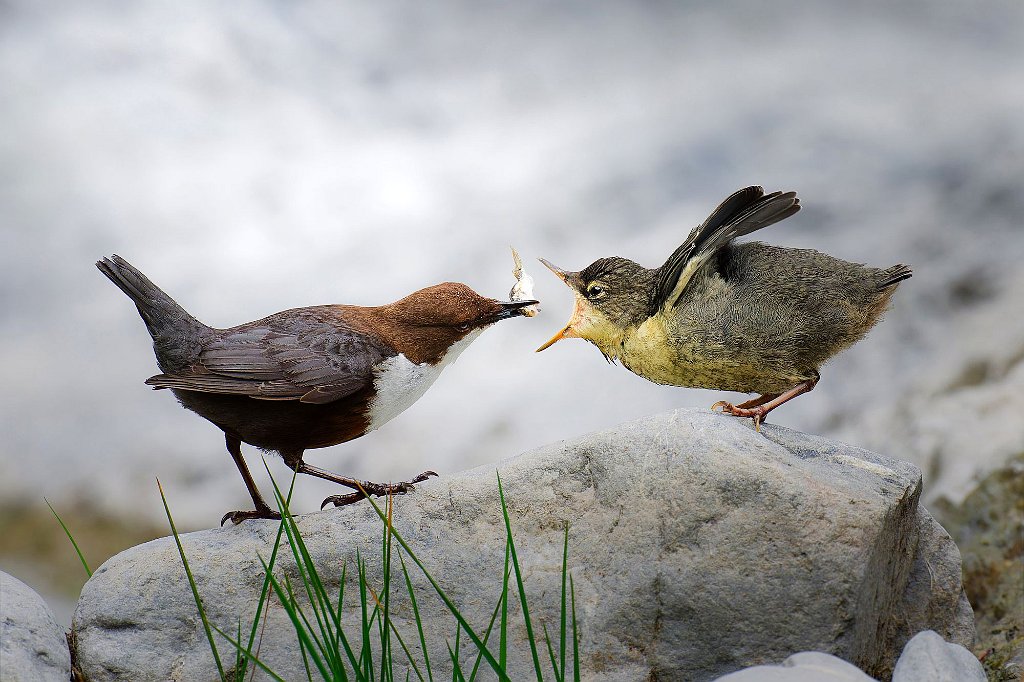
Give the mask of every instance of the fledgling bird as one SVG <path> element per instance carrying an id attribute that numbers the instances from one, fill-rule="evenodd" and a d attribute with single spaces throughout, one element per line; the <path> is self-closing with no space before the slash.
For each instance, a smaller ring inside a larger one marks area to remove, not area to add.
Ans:
<path id="1" fill-rule="evenodd" d="M 712 407 L 736 416 L 752 417 L 757 427 L 771 410 L 816 386 L 822 363 L 863 337 L 885 311 L 898 284 L 912 275 L 910 267 L 900 264 L 883 270 L 847 262 L 813 250 L 777 247 L 760 242 L 734 244 L 734 239 L 772 225 L 796 213 L 801 208 L 794 192 L 764 194 L 763 188 L 754 186 L 737 191 L 726 199 L 659 268 L 649 269 L 622 257 L 601 258 L 579 272 L 566 271 L 540 259 L 573 290 L 576 305 L 568 325 L 537 350 L 542 351 L 562 338 L 579 337 L 596 345 L 609 362 L 619 361 L 629 370 L 653 383 L 761 394 L 737 406 L 722 400 Z"/>
<path id="2" fill-rule="evenodd" d="M 328 497 L 321 506 L 349 504 L 365 497 L 358 487 L 375 496 L 404 493 L 436 473 L 427 471 L 406 482 L 384 485 L 341 476 L 304 463 L 303 451 L 347 442 L 383 425 L 417 401 L 440 374 L 483 330 L 498 321 L 517 316 L 537 300 L 502 302 L 480 296 L 465 284 L 448 282 L 425 288 L 391 304 L 374 307 L 327 305 L 292 309 L 228 329 L 214 329 L 198 321 L 128 262 L 114 254 L 95 263 L 101 272 L 134 301 L 152 337 L 157 362 L 162 373 L 145 380 L 150 387 L 170 389 L 182 405 L 218 426 L 224 432 L 227 447 L 252 497 L 255 510 L 227 512 L 220 523 L 256 518 L 280 519 L 280 515 L 263 500 L 241 454 L 241 442 L 279 453 L 294 471 L 319 477 L 357 490 L 353 493 Z"/>

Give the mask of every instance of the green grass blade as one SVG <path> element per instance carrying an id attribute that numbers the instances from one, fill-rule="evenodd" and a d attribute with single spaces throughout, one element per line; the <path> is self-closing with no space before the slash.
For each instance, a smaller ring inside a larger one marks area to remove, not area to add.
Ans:
<path id="1" fill-rule="evenodd" d="M 390 629 L 395 636 L 398 642 L 413 670 L 417 675 L 418 679 L 422 682 L 424 682 L 423 676 L 413 657 L 412 653 L 394 622 L 389 622 Z M 393 667 L 394 663 L 393 658 L 389 660 L 388 673 L 393 680 Z M 411 673 L 407 672 L 407 680 Z"/>
<path id="2" fill-rule="evenodd" d="M 337 631 L 337 641 L 340 641 L 348 661 L 354 670 L 358 672 L 358 660 L 352 647 L 349 639 L 345 633 L 339 622 Z M 339 621 L 344 597 L 344 588 L 347 578 L 347 562 L 342 568 L 341 584 L 339 588 L 339 600 L 338 605 Z"/>
<path id="3" fill-rule="evenodd" d="M 460 661 L 461 646 L 461 627 L 458 627 L 456 632 L 455 647 L 453 655 L 454 666 L 453 667 L 453 682 L 465 682 L 464 674 L 463 674 Z"/>
<path id="4" fill-rule="evenodd" d="M 454 603 L 397 530 L 392 529 L 393 536 L 428 580 L 441 600 L 453 615 L 498 676 L 499 680 L 511 682 L 505 670 L 499 666 L 497 661 L 468 623 Z M 371 497 L 366 498 L 382 521 L 384 519 L 384 515 L 379 506 Z"/>
<path id="5" fill-rule="evenodd" d="M 279 510 L 283 512 L 268 564 L 268 572 L 265 576 L 249 636 L 245 653 L 251 653 L 260 627 L 260 620 L 265 608 L 269 611 L 268 599 L 270 592 L 270 586 L 269 573 L 275 566 L 284 531 L 284 510 Z M 288 499 L 290 502 L 295 482 L 295 474 L 293 474 L 288 494 Z M 264 464 L 269 474 L 269 469 L 264 458 Z"/>
<path id="6" fill-rule="evenodd" d="M 546 624 L 542 624 L 546 645 L 550 660 L 551 665 L 557 682 L 562 682 L 562 678 L 560 673 L 553 646 L 549 634 L 548 629 Z"/>
<path id="7" fill-rule="evenodd" d="M 300 620 L 304 629 L 305 641 L 297 631 L 296 634 L 308 679 L 312 682 L 312 672 L 308 664 L 305 640 L 309 640 L 317 651 L 323 652 L 323 646 L 317 639 L 316 633 L 306 614 L 299 604 L 293 584 L 289 576 L 285 573 L 283 582 L 287 597 L 287 601 L 282 604 L 287 613 L 294 612 L 296 618 Z"/>
<path id="8" fill-rule="evenodd" d="M 82 565 L 87 574 L 87 576 L 91 578 L 92 572 L 79 546 L 70 532 L 68 528 L 52 506 L 44 496 L 44 501 L 60 525 L 73 546 Z"/>
<path id="9" fill-rule="evenodd" d="M 542 682 L 543 678 L 535 637 L 529 613 L 528 601 L 523 581 L 521 569 L 513 540 L 510 521 L 500 476 L 498 474 L 498 489 L 507 533 L 507 537 L 521 603 L 524 621 L 538 682 Z"/>
<path id="10" fill-rule="evenodd" d="M 324 632 L 323 620 L 315 605 L 311 605 L 317 624 L 316 630 L 305 612 L 300 606 L 289 577 L 285 574 L 285 584 L 289 599 L 283 606 L 294 611 L 301 621 L 308 634 L 309 639 L 316 647 L 321 658 L 329 668 L 334 669 L 330 658 L 332 653 L 326 644 L 317 633 L 318 629 L 323 636 Z M 299 573 L 308 597 L 310 594 L 310 588 L 308 580 L 303 574 L 302 568 L 300 566 Z M 286 535 L 294 532 L 286 526 Z M 301 564 L 297 553 L 295 553 L 297 564 Z M 294 548 L 293 552 L 298 552 Z"/>
<path id="11" fill-rule="evenodd" d="M 235 664 L 233 670 L 233 677 L 236 682 L 244 682 L 245 677 L 248 667 L 248 660 L 243 654 L 240 648 L 236 646 L 235 653 Z M 239 617 L 237 623 L 237 641 L 241 642 L 242 635 L 241 618 Z M 220 630 L 214 626 L 219 633 Z"/>
<path id="12" fill-rule="evenodd" d="M 580 682 L 581 678 L 579 651 L 579 642 L 577 626 L 576 606 L 574 585 L 572 576 L 569 575 L 571 603 L 571 617 L 573 636 L 573 653 L 574 675 L 574 682 Z"/>
<path id="13" fill-rule="evenodd" d="M 509 578 L 511 573 L 509 543 L 508 537 L 506 534 L 505 554 L 503 578 L 503 586 L 501 600 L 501 619 L 499 649 L 499 662 L 502 668 L 506 670 L 507 664 L 507 657 L 508 601 Z"/>
<path id="14" fill-rule="evenodd" d="M 168 521 L 195 601 L 221 680 L 226 682 L 226 677 L 209 622 L 196 582 L 189 565 L 168 505 L 165 494 L 158 478 L 157 481 L 158 488 Z"/>
<path id="15" fill-rule="evenodd" d="M 423 628 L 423 625 L 411 579 L 402 555 L 401 551 L 399 551 L 399 556 L 405 581 L 409 595 L 418 632 L 424 661 L 424 666 L 427 672 L 429 682 L 433 682 L 432 670 L 430 665 L 428 649 Z M 422 676 L 420 678 L 422 682 Z"/>
<path id="16" fill-rule="evenodd" d="M 292 610 L 302 622 L 305 629 L 306 638 L 311 640 L 318 651 L 323 655 L 325 648 L 323 644 L 317 639 L 316 633 L 313 629 L 312 625 L 305 613 L 299 605 L 292 583 L 289 577 L 285 574 L 284 579 L 284 583 L 288 599 L 283 605 L 286 611 Z M 308 663 L 305 644 L 300 637 L 299 642 L 305 668 L 309 682 L 312 682 L 312 673 Z M 325 665 L 330 666 L 327 661 Z"/>
<path id="17" fill-rule="evenodd" d="M 462 672 L 457 652 L 452 650 L 451 644 L 447 643 L 449 654 L 453 664 L 452 673 L 452 682 L 465 682 L 465 678 Z M 456 650 L 458 647 L 458 636 L 456 642 Z"/>
<path id="18" fill-rule="evenodd" d="M 387 515 L 385 524 L 382 551 L 383 581 L 382 594 L 383 600 L 381 624 L 381 669 L 380 682 L 393 682 L 393 664 L 390 637 L 391 633 L 390 610 L 391 557 L 392 539 L 391 533 L 393 508 L 393 497 L 389 495 L 387 499 Z"/>
<path id="19" fill-rule="evenodd" d="M 372 630 L 372 624 L 368 609 L 368 601 L 366 578 L 366 566 L 357 549 L 357 563 L 359 579 L 362 632 L 362 649 L 360 655 L 360 661 L 362 674 L 368 681 L 373 679 L 373 671 L 372 650 L 370 646 L 370 634 Z"/>
<path id="20" fill-rule="evenodd" d="M 335 674 L 339 674 L 343 667 L 338 650 L 328 645 L 335 637 L 336 628 L 340 628 L 339 616 L 334 611 L 332 601 L 324 586 L 295 521 L 277 483 L 271 476 L 277 503 L 282 512 L 282 519 L 289 544 L 296 561 L 297 569 L 316 621 L 319 636 L 313 633 L 313 638 L 319 648 L 321 657 Z M 303 612 L 303 620 L 308 621 Z"/>
<path id="21" fill-rule="evenodd" d="M 293 600 L 289 598 L 288 594 L 277 578 L 267 571 L 271 576 L 271 585 L 281 604 L 292 623 L 301 646 L 307 650 L 317 669 L 326 681 L 332 679 L 328 672 L 327 668 L 317 653 L 319 648 L 311 639 L 311 632 L 303 622 L 304 615 L 299 610 Z M 267 564 L 261 559 L 265 570 L 267 570 Z"/>
<path id="22" fill-rule="evenodd" d="M 212 625 L 213 629 L 235 647 L 236 651 L 240 652 L 241 656 L 268 675 L 276 682 L 287 682 L 254 655 L 245 648 L 240 639 L 234 639 L 225 632 L 215 625 Z"/>
<path id="23" fill-rule="evenodd" d="M 563 553 L 561 590 L 560 631 L 560 665 L 558 669 L 560 673 L 559 679 L 564 681 L 566 677 L 566 646 L 567 624 L 567 602 L 568 544 L 569 524 L 566 522 L 564 534 Z"/>
<path id="24" fill-rule="evenodd" d="M 486 631 L 483 638 L 483 641 L 486 646 L 491 634 L 499 612 L 507 595 L 503 593 L 499 598 L 491 617 Z M 469 678 L 470 682 L 475 680 L 483 656 L 478 652 L 478 654 Z"/>

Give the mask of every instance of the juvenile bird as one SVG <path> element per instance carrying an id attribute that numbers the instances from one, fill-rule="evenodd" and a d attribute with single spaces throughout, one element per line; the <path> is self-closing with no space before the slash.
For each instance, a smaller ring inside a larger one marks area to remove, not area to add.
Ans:
<path id="1" fill-rule="evenodd" d="M 101 272 L 134 301 L 152 337 L 157 363 L 162 373 L 145 381 L 156 389 L 169 388 L 183 406 L 217 425 L 224 432 L 227 447 L 253 500 L 255 510 L 227 512 L 220 523 L 256 518 L 280 519 L 261 496 L 241 454 L 241 442 L 279 453 L 294 471 L 319 477 L 357 490 L 353 493 L 328 497 L 323 504 L 346 505 L 365 497 L 358 487 L 375 496 L 404 493 L 436 473 L 429 470 L 404 483 L 380 484 L 341 476 L 304 463 L 303 451 L 347 442 L 381 426 L 416 402 L 439 375 L 483 330 L 498 321 L 517 316 L 536 300 L 504 302 L 482 297 L 464 284 L 447 282 L 420 290 L 394 303 L 375 307 L 328 305 L 292 309 L 228 329 L 214 329 L 198 321 L 128 262 L 114 254 L 95 263 Z"/>
<path id="2" fill-rule="evenodd" d="M 743 188 L 725 199 L 659 268 L 649 269 L 622 257 L 601 258 L 579 272 L 566 271 L 540 259 L 573 290 L 576 305 L 568 325 L 538 349 L 538 353 L 563 338 L 578 337 L 596 344 L 609 362 L 620 361 L 628 370 L 655 383 L 761 394 L 736 406 L 723 400 L 712 406 L 732 415 L 753 418 L 757 427 L 771 410 L 816 386 L 822 363 L 865 336 L 887 307 L 898 284 L 912 275 L 911 269 L 901 263 L 885 270 L 847 262 L 813 250 L 775 247 L 761 242 L 735 244 L 732 240 L 771 225 L 796 213 L 801 208 L 794 192 L 764 194 L 762 187 Z"/>

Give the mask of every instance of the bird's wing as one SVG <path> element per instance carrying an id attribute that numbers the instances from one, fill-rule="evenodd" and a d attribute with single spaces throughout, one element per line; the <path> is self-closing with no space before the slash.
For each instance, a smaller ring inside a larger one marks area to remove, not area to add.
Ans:
<path id="1" fill-rule="evenodd" d="M 675 306 L 693 275 L 716 252 L 735 238 L 769 226 L 796 213 L 801 208 L 795 192 L 776 192 L 766 195 L 760 186 L 751 186 L 736 192 L 723 201 L 704 222 L 693 230 L 684 242 L 659 269 L 657 279 L 657 289 L 652 312 Z"/>
<path id="2" fill-rule="evenodd" d="M 205 346 L 196 365 L 187 372 L 157 375 L 145 382 L 155 387 L 237 395 L 269 400 L 296 400 L 309 403 L 328 403 L 352 394 L 372 384 L 374 366 L 390 355 L 382 345 L 366 335 L 333 321 L 329 322 L 319 319 L 305 320 L 296 325 L 294 315 L 291 324 L 256 323 L 237 328 Z"/>

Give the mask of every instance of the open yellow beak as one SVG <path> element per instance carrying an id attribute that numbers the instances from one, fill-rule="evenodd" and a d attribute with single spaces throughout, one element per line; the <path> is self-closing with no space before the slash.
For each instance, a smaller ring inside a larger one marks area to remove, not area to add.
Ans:
<path id="1" fill-rule="evenodd" d="M 578 336 L 573 328 L 573 324 L 576 316 L 574 315 L 565 328 L 557 333 L 549 340 L 537 349 L 535 352 L 540 352 L 546 349 L 558 341 L 567 338 L 579 337 Z"/>
<path id="2" fill-rule="evenodd" d="M 580 310 L 578 300 L 573 314 L 566 326 L 540 347 L 534 352 L 540 352 L 546 349 L 558 341 L 567 338 L 579 338 L 573 326 L 578 320 Z M 540 261 L 550 270 L 572 289 L 574 289 L 570 281 L 575 273 L 564 270 L 541 258 Z"/>

